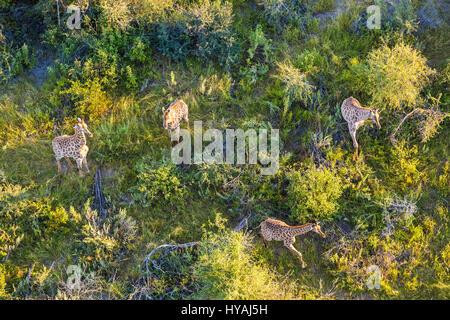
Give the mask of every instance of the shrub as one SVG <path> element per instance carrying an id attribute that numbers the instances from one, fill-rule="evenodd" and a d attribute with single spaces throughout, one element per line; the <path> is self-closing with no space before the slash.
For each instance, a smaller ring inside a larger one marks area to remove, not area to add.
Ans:
<path id="1" fill-rule="evenodd" d="M 327 57 L 323 55 L 320 51 L 315 48 L 311 50 L 307 49 L 297 56 L 294 66 L 298 68 L 302 72 L 310 73 L 322 71 L 327 69 Z"/>
<path id="2" fill-rule="evenodd" d="M 344 69 L 340 75 L 338 79 L 345 84 L 346 88 L 349 92 L 353 92 L 355 96 L 361 97 L 368 96 L 365 89 L 367 86 L 367 81 L 368 67 L 365 61 L 361 61 L 355 57 L 348 60 L 346 64 L 348 68 Z M 366 98 L 369 99 L 369 97 Z"/>
<path id="3" fill-rule="evenodd" d="M 96 139 L 92 142 L 95 149 L 95 156 L 97 161 L 102 162 L 114 162 L 122 160 L 126 160 L 137 155 L 140 147 L 139 125 L 137 119 L 129 119 L 126 121 L 115 121 L 116 117 L 109 117 L 107 121 L 103 121 L 100 125 L 96 127 L 95 134 Z"/>
<path id="4" fill-rule="evenodd" d="M 323 12 L 331 10 L 334 8 L 334 0 L 318 0 L 313 4 L 312 9 L 315 12 Z"/>
<path id="5" fill-rule="evenodd" d="M 266 38 L 262 29 L 262 25 L 258 24 L 255 30 L 250 34 L 249 39 L 250 46 L 247 52 L 248 56 L 246 60 L 247 64 L 246 68 L 244 71 L 244 76 L 252 83 L 256 82 L 259 77 L 267 73 L 270 64 L 272 60 L 271 55 L 271 40 Z"/>
<path id="6" fill-rule="evenodd" d="M 278 73 L 275 77 L 282 81 L 285 86 L 285 112 L 289 108 L 294 101 L 304 99 L 308 97 L 312 92 L 313 87 L 309 83 L 306 78 L 306 74 L 301 72 L 298 68 L 294 67 L 290 61 L 285 61 L 287 62 L 277 63 L 278 69 Z"/>
<path id="7" fill-rule="evenodd" d="M 381 13 L 383 17 L 383 29 L 389 30 L 398 30 L 409 33 L 416 30 L 417 26 L 417 15 L 413 6 L 412 1 L 403 1 L 399 0 L 389 1 L 383 1 L 377 0 L 376 4 L 381 7 Z"/>
<path id="8" fill-rule="evenodd" d="M 303 15 L 306 13 L 307 9 L 302 0 L 264 0 L 263 3 L 265 16 L 268 22 L 277 28 L 278 32 L 282 30 L 289 24 L 297 26 L 301 25 Z"/>
<path id="9" fill-rule="evenodd" d="M 60 92 L 60 94 L 68 94 L 75 106 L 74 110 L 72 111 L 72 115 L 86 118 L 92 121 L 97 121 L 111 109 L 112 105 L 112 101 L 107 95 L 100 82 L 99 79 L 89 80 L 85 84 L 78 81 L 71 81 L 71 86 L 67 89 Z"/>
<path id="10" fill-rule="evenodd" d="M 284 106 L 281 115 L 281 121 L 283 129 L 281 132 L 281 138 L 286 139 L 299 123 L 301 119 L 307 120 L 306 123 L 310 123 L 305 126 L 307 128 L 311 122 L 312 124 L 312 117 L 317 118 L 321 114 L 315 110 L 305 110 L 314 103 L 313 100 L 313 86 L 308 82 L 306 73 L 301 72 L 298 68 L 294 67 L 289 60 L 281 63 L 277 63 L 278 69 L 278 74 L 273 77 L 277 78 L 285 85 L 283 101 Z M 294 108 L 294 104 L 301 107 Z"/>
<path id="11" fill-rule="evenodd" d="M 218 226 L 218 232 L 207 232 L 204 237 L 199 246 L 198 260 L 193 267 L 193 274 L 197 280 L 194 285 L 196 289 L 192 298 L 199 299 L 216 299 L 237 300 L 241 299 L 245 300 L 252 299 L 290 299 L 294 298 L 294 293 L 289 284 L 281 283 L 274 272 L 267 268 L 269 267 L 257 261 L 250 237 L 246 234 L 233 231 L 226 231 L 219 215 L 216 219 L 216 226 Z"/>
<path id="12" fill-rule="evenodd" d="M 95 48 L 83 66 L 83 76 L 88 79 L 99 78 L 105 89 L 118 87 L 121 88 L 136 88 L 138 82 L 142 81 L 150 75 L 153 66 L 151 56 L 152 51 L 150 42 L 146 39 L 144 35 L 138 35 L 118 29 L 114 29 L 108 26 L 102 28 L 100 35 L 95 41 L 93 47 Z M 126 81 L 119 81 L 122 79 Z"/>
<path id="13" fill-rule="evenodd" d="M 130 9 L 131 0 L 104 0 L 100 2 L 100 7 L 103 9 L 105 17 L 110 23 L 117 25 L 120 29 L 124 29 L 128 27 L 130 23 L 133 19 L 133 16 Z"/>
<path id="14" fill-rule="evenodd" d="M 0 0 L 0 8 L 4 8 L 8 7 L 9 4 L 11 0 Z"/>
<path id="15" fill-rule="evenodd" d="M 18 212 L 17 206 L 13 206 L 13 202 L 15 202 L 16 198 L 23 194 L 27 190 L 20 186 L 12 185 L 3 180 L 0 186 L 0 258 L 7 256 L 19 246 L 25 234 L 23 230 L 22 221 L 23 221 L 21 212 Z"/>
<path id="16" fill-rule="evenodd" d="M 17 75 L 22 73 L 25 69 L 33 67 L 36 61 L 35 57 L 33 57 L 27 45 L 28 44 L 23 44 L 23 46 L 16 51 L 14 57 L 14 63 L 12 73 L 13 75 Z"/>
<path id="17" fill-rule="evenodd" d="M 111 213 L 110 211 L 106 217 L 100 217 L 96 210 L 91 210 L 89 203 L 87 201 L 82 216 L 82 227 L 83 243 L 85 243 L 83 260 L 86 262 L 93 261 L 96 266 L 100 266 L 104 268 L 111 268 L 115 260 L 120 259 L 120 254 L 131 247 L 136 235 L 137 229 L 136 223 L 131 217 L 127 216 L 125 209 L 120 209 L 118 213 Z"/>
<path id="18" fill-rule="evenodd" d="M 137 3 L 135 3 L 134 8 L 135 13 L 138 17 L 146 22 L 151 22 L 159 20 L 172 10 L 174 10 L 174 6 L 178 0 L 142 0 Z"/>
<path id="19" fill-rule="evenodd" d="M 159 51 L 173 59 L 184 60 L 189 54 L 203 59 L 217 61 L 229 71 L 238 58 L 239 49 L 232 28 L 232 5 L 228 2 L 204 0 L 201 4 L 194 4 L 181 12 L 181 18 L 171 23 L 163 23 L 155 26 L 156 31 L 155 36 Z"/>
<path id="20" fill-rule="evenodd" d="M 381 47 L 370 52 L 368 58 L 368 91 L 372 97 L 372 103 L 389 111 L 397 110 L 401 110 L 406 107 L 415 105 L 418 101 L 420 92 L 429 81 L 429 76 L 436 72 L 427 66 L 427 60 L 415 49 L 403 42 L 400 42 L 391 48 L 385 42 Z"/>
<path id="21" fill-rule="evenodd" d="M 51 69 L 50 78 L 60 86 L 65 87 L 69 81 L 85 83 L 90 81 L 99 83 L 104 90 L 113 89 L 135 89 L 145 80 L 152 76 L 153 65 L 151 44 L 146 34 L 137 33 L 135 29 L 122 30 L 118 28 L 114 28 L 109 25 L 101 25 L 96 36 L 76 37 L 67 37 L 62 40 L 54 39 L 63 54 L 60 60 L 56 60 Z M 74 61 L 73 63 L 61 62 L 62 61 Z"/>
<path id="22" fill-rule="evenodd" d="M 445 164 L 442 169 L 442 174 L 438 175 L 433 183 L 437 188 L 443 199 L 447 199 L 449 195 L 448 181 L 450 181 L 450 165 L 448 161 L 446 161 Z"/>
<path id="23" fill-rule="evenodd" d="M 394 148 L 392 151 L 392 161 L 389 165 L 389 174 L 393 187 L 398 190 L 404 192 L 411 188 L 416 189 L 424 174 L 419 168 L 420 162 L 417 157 L 418 149 L 416 145 L 409 147 L 405 141 L 400 141 Z"/>
<path id="24" fill-rule="evenodd" d="M 409 34 L 417 30 L 417 15 L 414 7 L 412 3 L 414 1 L 390 0 L 375 0 L 373 5 L 377 5 L 380 9 L 381 20 L 380 25 L 381 33 L 388 34 Z M 350 30 L 361 36 L 364 33 L 374 32 L 374 31 L 367 28 L 367 23 L 368 15 L 365 9 L 354 22 L 352 22 Z M 380 32 L 379 30 L 374 30 L 376 32 Z"/>
<path id="25" fill-rule="evenodd" d="M 217 195 L 217 192 L 223 192 L 229 182 L 234 179 L 239 175 L 240 171 L 239 169 L 231 165 L 227 164 L 217 164 L 209 165 L 203 162 L 198 168 L 194 174 L 193 180 L 195 181 L 198 187 L 199 195 L 204 196 L 213 196 Z M 234 182 L 234 185 L 238 185 L 242 182 L 238 180 Z"/>
<path id="26" fill-rule="evenodd" d="M 6 82 L 13 77 L 22 73 L 27 69 L 32 68 L 36 62 L 36 58 L 31 54 L 29 49 L 26 43 L 15 51 L 6 45 L 6 41 L 0 29 L 0 82 Z"/>
<path id="27" fill-rule="evenodd" d="M 138 173 L 138 182 L 135 187 L 131 188 L 133 198 L 143 206 L 146 207 L 156 204 L 165 205 L 163 206 L 171 205 L 173 206 L 182 204 L 186 193 L 186 188 L 183 183 L 179 172 L 176 166 L 172 164 L 160 163 L 149 163 L 142 162 L 137 165 Z"/>
<path id="28" fill-rule="evenodd" d="M 61 235 L 65 233 L 71 225 L 71 221 L 67 212 L 62 206 L 52 205 L 48 198 L 29 200 L 29 188 L 24 188 L 19 185 L 13 185 L 4 180 L 0 180 L 0 258 L 4 258 L 17 250 L 24 242 L 26 246 L 32 244 L 35 246 L 42 242 L 44 243 L 52 242 L 57 235 Z"/>
<path id="29" fill-rule="evenodd" d="M 436 98 L 430 96 L 432 103 L 432 108 L 424 110 L 420 113 L 426 114 L 420 122 L 419 125 L 419 131 L 422 138 L 422 142 L 426 142 L 435 136 L 439 129 L 440 129 L 441 125 L 446 118 L 450 116 L 449 113 L 440 112 L 439 107 L 440 101 L 442 94 L 441 94 Z"/>
<path id="30" fill-rule="evenodd" d="M 6 269 L 4 265 L 2 264 L 0 264 L 0 299 L 4 300 L 7 297 L 7 293 L 5 289 L 6 287 L 6 279 L 5 281 L 6 275 Z"/>
<path id="31" fill-rule="evenodd" d="M 155 28 L 156 30 L 154 35 L 157 46 L 157 48 L 162 54 L 175 60 L 182 61 L 186 59 L 190 51 L 191 46 L 193 46 L 192 41 L 185 33 L 186 33 L 185 27 L 182 21 L 177 22 L 167 23 L 162 23 L 158 24 Z"/>
<path id="32" fill-rule="evenodd" d="M 310 167 L 303 171 L 299 171 L 295 170 L 288 173 L 289 186 L 288 193 L 290 205 L 292 209 L 291 213 L 291 217 L 297 221 L 302 222 L 307 222 L 310 220 L 332 220 L 339 207 L 337 201 L 342 194 L 344 185 L 340 178 L 331 169 Z"/>

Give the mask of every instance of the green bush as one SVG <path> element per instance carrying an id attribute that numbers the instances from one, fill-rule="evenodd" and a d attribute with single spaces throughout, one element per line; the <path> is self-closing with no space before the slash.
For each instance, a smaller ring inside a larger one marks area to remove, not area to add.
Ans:
<path id="1" fill-rule="evenodd" d="M 229 182 L 239 175 L 240 170 L 232 165 L 226 164 L 219 165 L 217 164 L 209 165 L 203 162 L 193 174 L 193 179 L 196 183 L 198 187 L 199 191 L 199 195 L 204 196 L 216 196 L 218 192 L 223 192 Z M 237 181 L 233 184 L 238 185 L 241 181 Z"/>
<path id="2" fill-rule="evenodd" d="M 74 104 L 74 108 L 70 115 L 84 118 L 96 123 L 112 108 L 112 102 L 103 88 L 98 78 L 93 80 L 89 80 L 85 83 L 81 83 L 78 81 L 71 81 L 69 88 L 60 92 L 61 95 L 68 95 Z"/>
<path id="3" fill-rule="evenodd" d="M 297 58 L 294 63 L 294 66 L 302 72 L 310 73 L 314 73 L 322 71 L 327 69 L 327 57 L 323 55 L 324 54 L 315 48 L 311 50 L 307 49 L 297 56 Z"/>
<path id="4" fill-rule="evenodd" d="M 100 217 L 97 211 L 91 209 L 87 202 L 82 215 L 82 231 L 83 237 L 82 242 L 86 245 L 83 248 L 83 254 L 82 262 L 93 262 L 95 267 L 100 267 L 106 269 L 112 267 L 112 263 L 118 259 L 120 254 L 125 250 L 130 249 L 135 238 L 137 230 L 136 223 L 131 217 L 127 216 L 125 209 L 121 209 L 118 213 L 113 213 L 109 212 L 106 217 Z"/>
<path id="5" fill-rule="evenodd" d="M 343 82 L 348 92 L 353 92 L 355 96 L 362 97 L 367 96 L 366 90 L 367 82 L 368 67 L 366 63 L 355 57 L 347 60 L 347 68 L 343 70 L 339 77 L 339 81 Z"/>
<path id="6" fill-rule="evenodd" d="M 424 177 L 424 173 L 420 167 L 420 161 L 417 157 L 418 149 L 416 145 L 409 147 L 405 141 L 401 141 L 392 149 L 392 161 L 389 165 L 389 174 L 392 185 L 393 188 L 403 192 L 410 190 L 419 191 L 420 189 L 419 183 Z"/>
<path id="7" fill-rule="evenodd" d="M 391 48 L 386 42 L 380 47 L 370 52 L 368 58 L 368 78 L 367 89 L 372 98 L 373 105 L 378 106 L 388 111 L 392 111 L 401 110 L 410 106 L 414 106 L 418 101 L 420 92 L 429 81 L 429 76 L 433 75 L 435 71 L 427 66 L 427 60 L 420 52 L 403 42 L 399 42 Z"/>
<path id="8" fill-rule="evenodd" d="M 376 0 L 376 5 L 380 6 L 381 10 L 381 14 L 384 18 L 382 20 L 382 29 L 387 31 L 398 30 L 405 33 L 409 33 L 417 30 L 418 18 L 416 13 L 414 7 L 413 1 L 401 1 L 397 0 L 393 1 L 388 1 Z"/>
<path id="9" fill-rule="evenodd" d="M 175 9 L 175 5 L 179 4 L 179 1 L 175 0 L 143 0 L 134 4 L 133 10 L 136 16 L 145 23 L 148 22 L 152 23 L 152 22 L 161 20 L 165 17 L 172 11 Z"/>
<path id="10" fill-rule="evenodd" d="M 106 88 L 130 88 L 134 89 L 147 78 L 152 75 L 153 62 L 151 57 L 152 51 L 150 42 L 142 35 L 133 33 L 133 30 L 127 31 L 116 29 L 107 26 L 102 28 L 99 36 L 94 41 L 92 47 L 95 49 L 90 53 L 88 58 L 84 64 L 82 70 L 82 75 L 88 79 L 97 78 L 101 79 L 102 85 Z"/>
<path id="11" fill-rule="evenodd" d="M 239 48 L 232 29 L 232 5 L 228 2 L 204 0 L 199 4 L 194 4 L 188 8 L 182 10 L 181 17 L 173 22 L 169 23 L 156 24 L 154 29 L 156 30 L 155 36 L 157 44 L 158 50 L 171 58 L 178 60 L 184 60 L 190 55 L 212 61 L 217 61 L 229 71 L 238 58 Z"/>
<path id="12" fill-rule="evenodd" d="M 103 0 L 100 2 L 100 6 L 103 10 L 104 15 L 106 20 L 112 24 L 117 26 L 121 29 L 126 29 L 130 24 L 133 19 L 133 17 L 130 6 L 131 2 L 128 0 Z"/>
<path id="13" fill-rule="evenodd" d="M 137 155 L 141 145 L 139 142 L 140 137 L 138 134 L 140 130 L 139 125 L 136 119 L 124 121 L 125 122 L 115 122 L 115 118 L 111 117 L 107 121 L 103 121 L 95 130 L 95 139 L 93 139 L 92 143 L 95 150 L 95 156 L 96 160 L 103 163 L 108 162 L 113 163 L 120 160 L 125 160 Z"/>
<path id="14" fill-rule="evenodd" d="M 322 12 L 332 10 L 334 7 L 334 0 L 318 0 L 313 4 L 312 9 L 313 11 L 317 13 L 318 12 Z"/>
<path id="15" fill-rule="evenodd" d="M 7 272 L 6 267 L 4 264 L 0 264 L 0 299 L 2 300 L 6 300 L 11 298 L 11 296 L 7 293 L 6 288 L 7 283 L 6 282 L 6 274 Z"/>
<path id="16" fill-rule="evenodd" d="M 176 166 L 172 164 L 160 163 L 147 163 L 144 161 L 137 165 L 138 174 L 137 175 L 138 181 L 135 187 L 131 188 L 133 199 L 143 206 L 146 207 L 156 204 L 166 206 L 168 205 L 173 206 L 182 205 L 187 191 L 180 174 Z"/>
<path id="17" fill-rule="evenodd" d="M 190 53 L 190 49 L 193 45 L 192 41 L 186 33 L 185 25 L 184 25 L 183 21 L 175 21 L 177 22 L 167 23 L 165 22 L 157 24 L 154 29 L 156 30 L 154 34 L 156 45 L 159 52 L 166 56 L 178 61 L 184 61 Z"/>
<path id="18" fill-rule="evenodd" d="M 263 3 L 265 16 L 268 22 L 272 25 L 279 31 L 283 30 L 286 26 L 290 24 L 296 26 L 302 26 L 303 17 L 307 10 L 303 0 L 264 0 Z"/>
<path id="19" fill-rule="evenodd" d="M 16 252 L 23 245 L 28 246 L 31 244 L 35 247 L 41 243 L 50 243 L 55 240 L 60 236 L 66 234 L 72 226 L 73 220 L 65 209 L 58 205 L 52 205 L 50 199 L 33 197 L 29 189 L 0 180 L 0 258 L 4 259 L 5 256 L 9 256 Z"/>
<path id="20" fill-rule="evenodd" d="M 333 215 L 337 213 L 339 206 L 337 202 L 343 191 L 344 185 L 340 178 L 333 170 L 326 168 L 320 168 L 310 167 L 305 170 L 294 170 L 287 174 L 289 182 L 288 196 L 290 205 L 292 209 L 291 216 L 294 220 L 301 222 L 319 221 L 333 220 Z"/>
<path id="21" fill-rule="evenodd" d="M 266 38 L 262 29 L 262 25 L 258 24 L 255 30 L 250 34 L 249 39 L 249 49 L 247 50 L 248 56 L 246 60 L 247 65 L 243 73 L 244 77 L 248 79 L 252 83 L 256 82 L 259 77 L 267 73 L 269 66 L 272 61 L 272 53 L 271 40 Z"/>
<path id="22" fill-rule="evenodd" d="M 101 25 L 98 32 L 80 37 L 66 37 L 54 39 L 50 34 L 46 38 L 51 40 L 50 46 L 56 45 L 61 52 L 61 56 L 52 67 L 49 78 L 57 83 L 65 80 L 65 87 L 69 81 L 85 83 L 91 81 L 98 81 L 104 90 L 117 89 L 128 91 L 136 90 L 144 81 L 153 76 L 152 70 L 153 65 L 151 44 L 147 36 L 132 29 L 123 30 L 106 25 Z"/>
<path id="23" fill-rule="evenodd" d="M 6 45 L 6 41 L 2 34 L 0 28 L 0 81 L 5 82 L 14 77 L 23 73 L 27 69 L 32 68 L 36 62 L 36 58 L 31 53 L 29 47 L 25 42 L 21 47 L 16 50 L 11 49 Z"/>
<path id="24" fill-rule="evenodd" d="M 268 266 L 258 261 L 251 240 L 247 234 L 226 230 L 222 219 L 219 214 L 216 218 L 216 224 L 218 231 L 207 232 L 199 247 L 198 260 L 193 267 L 193 274 L 197 280 L 194 286 L 196 291 L 191 298 L 198 299 L 221 299 L 230 300 L 273 299 L 277 300 L 284 299 L 291 299 L 295 297 L 294 291 L 288 283 L 282 283 L 274 271 L 270 270 Z"/>
<path id="25" fill-rule="evenodd" d="M 285 115 L 294 102 L 308 98 L 311 95 L 313 87 L 308 81 L 305 73 L 302 72 L 297 68 L 289 61 L 277 63 L 278 68 L 278 72 L 275 77 L 279 79 L 285 86 L 285 90 L 284 105 L 283 115 Z"/>
<path id="26" fill-rule="evenodd" d="M 11 0 L 0 0 L 0 8 L 6 8 L 9 4 Z"/>

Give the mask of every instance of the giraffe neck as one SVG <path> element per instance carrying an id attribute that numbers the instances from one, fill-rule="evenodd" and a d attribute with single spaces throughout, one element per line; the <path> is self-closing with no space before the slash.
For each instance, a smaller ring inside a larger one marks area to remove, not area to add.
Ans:
<path id="1" fill-rule="evenodd" d="M 289 231 L 292 236 L 295 236 L 302 235 L 309 232 L 313 229 L 313 224 L 311 223 L 312 224 L 308 224 L 296 227 L 289 228 Z"/>
<path id="2" fill-rule="evenodd" d="M 75 128 L 75 133 L 74 137 L 76 138 L 75 140 L 75 144 L 81 146 L 87 145 L 86 144 L 86 138 L 83 131 L 76 129 Z"/>
<path id="3" fill-rule="evenodd" d="M 371 110 L 369 109 L 360 109 L 358 113 L 358 121 L 360 121 L 365 120 L 370 118 Z"/>

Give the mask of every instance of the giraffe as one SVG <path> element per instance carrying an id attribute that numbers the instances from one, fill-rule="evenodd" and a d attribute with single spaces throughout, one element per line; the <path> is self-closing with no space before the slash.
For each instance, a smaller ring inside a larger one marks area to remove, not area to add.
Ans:
<path id="1" fill-rule="evenodd" d="M 264 243 L 267 248 L 267 241 L 275 240 L 284 242 L 284 246 L 288 248 L 292 252 L 298 256 L 303 268 L 307 267 L 302 258 L 302 254 L 298 251 L 297 251 L 293 245 L 295 242 L 295 238 L 296 236 L 305 234 L 311 231 L 321 235 L 324 239 L 327 236 L 323 233 L 320 228 L 319 223 L 315 222 L 313 223 L 309 223 L 299 226 L 289 226 L 284 222 L 279 220 L 273 219 L 267 219 L 260 224 L 261 230 L 261 234 Z"/>
<path id="2" fill-rule="evenodd" d="M 356 138 L 356 132 L 364 123 L 364 121 L 370 117 L 380 130 L 381 126 L 379 122 L 379 115 L 377 109 L 373 110 L 369 108 L 363 108 L 358 100 L 351 96 L 343 101 L 341 108 L 341 112 L 343 117 L 347 122 L 349 131 L 353 141 L 353 145 L 355 149 L 355 152 L 353 156 L 353 160 L 355 160 L 357 156 L 358 152 L 358 144 Z"/>
<path id="3" fill-rule="evenodd" d="M 187 127 L 189 130 L 188 108 L 187 104 L 182 100 L 178 99 L 171 104 L 167 110 L 163 106 L 162 110 L 163 114 L 163 126 L 168 132 L 172 142 L 173 141 L 171 132 L 173 129 L 178 143 L 179 139 L 180 121 L 184 119 L 187 123 Z"/>
<path id="4" fill-rule="evenodd" d="M 60 159 L 65 158 L 71 168 L 75 168 L 74 167 L 70 160 L 70 157 L 75 159 L 77 166 L 81 173 L 83 162 L 89 174 L 89 169 L 86 157 L 89 150 L 88 146 L 86 144 L 86 140 L 85 133 L 91 137 L 94 135 L 88 130 L 87 126 L 83 119 L 78 118 L 77 123 L 74 127 L 75 130 L 75 134 L 71 136 L 65 135 L 54 138 L 52 142 L 53 149 L 57 163 L 58 167 L 58 172 L 61 173 L 61 166 Z"/>

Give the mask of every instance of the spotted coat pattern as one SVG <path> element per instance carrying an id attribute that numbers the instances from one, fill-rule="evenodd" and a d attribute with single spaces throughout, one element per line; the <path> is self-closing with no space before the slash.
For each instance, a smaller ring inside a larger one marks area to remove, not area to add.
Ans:
<path id="1" fill-rule="evenodd" d="M 266 241 L 270 241 L 274 240 L 279 241 L 283 241 L 285 247 L 298 256 L 303 268 L 307 267 L 302 258 L 302 254 L 298 251 L 297 251 L 293 245 L 295 242 L 295 238 L 296 236 L 305 234 L 311 231 L 313 231 L 321 235 L 325 238 L 325 234 L 322 232 L 318 223 L 309 223 L 299 226 L 289 226 L 284 222 L 279 220 L 273 219 L 267 219 L 260 224 L 261 230 L 261 235 L 266 246 L 267 246 Z"/>
<path id="2" fill-rule="evenodd" d="M 381 128 L 379 121 L 379 115 L 377 110 L 373 110 L 369 108 L 363 108 L 358 100 L 352 97 L 349 97 L 342 102 L 341 108 L 341 112 L 343 117 L 346 121 L 348 125 L 349 132 L 352 138 L 353 144 L 355 151 L 353 158 L 354 160 L 358 153 L 358 144 L 356 138 L 356 132 L 364 123 L 366 119 L 371 118 L 380 130 Z"/>
<path id="3" fill-rule="evenodd" d="M 65 135 L 54 138 L 52 142 L 52 145 L 58 167 L 58 172 L 61 173 L 61 167 L 60 160 L 65 157 L 70 167 L 73 168 L 70 158 L 73 158 L 76 162 L 77 168 L 81 171 L 83 163 L 89 173 L 89 170 L 86 157 L 89 150 L 88 146 L 86 145 L 86 141 L 85 132 L 92 138 L 92 133 L 88 129 L 86 123 L 82 120 L 78 118 L 78 123 L 74 128 L 75 130 L 75 134 L 71 136 Z"/>
<path id="4" fill-rule="evenodd" d="M 176 139 L 179 143 L 179 134 L 180 124 L 183 119 L 187 122 L 187 127 L 189 130 L 188 108 L 187 104 L 182 100 L 177 100 L 171 104 L 167 110 L 163 107 L 162 112 L 163 110 L 163 127 L 168 131 L 169 135 L 172 139 L 171 131 L 174 130 Z"/>

